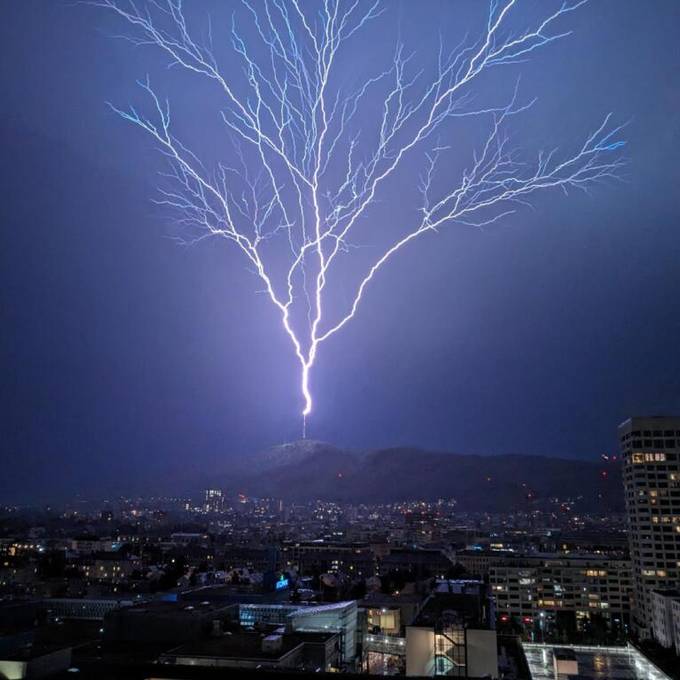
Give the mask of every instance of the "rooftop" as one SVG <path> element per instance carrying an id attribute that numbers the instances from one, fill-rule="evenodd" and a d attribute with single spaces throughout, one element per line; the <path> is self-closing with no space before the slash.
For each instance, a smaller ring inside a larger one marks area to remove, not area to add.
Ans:
<path id="1" fill-rule="evenodd" d="M 156 616 L 173 617 L 204 616 L 210 613 L 221 613 L 226 611 L 231 607 L 220 604 L 215 604 L 207 601 L 190 603 L 184 602 L 177 602 L 163 601 L 155 600 L 157 601 L 146 602 L 127 607 L 119 611 L 123 612 L 127 615 L 140 616 Z"/>
<path id="2" fill-rule="evenodd" d="M 654 593 L 662 596 L 668 598 L 680 598 L 680 590 L 676 589 L 668 589 L 664 590 L 662 589 L 658 589 L 653 591 Z"/>
<path id="3" fill-rule="evenodd" d="M 463 625 L 474 628 L 487 626 L 488 608 L 488 594 L 486 585 L 477 581 L 442 581 L 437 584 L 437 590 L 428 597 L 412 625 L 416 626 L 433 627 L 443 624 Z"/>
<path id="4" fill-rule="evenodd" d="M 337 634 L 333 633 L 291 633 L 281 635 L 281 648 L 269 651 L 262 651 L 263 639 L 267 636 L 255 633 L 240 633 L 223 637 L 190 642 L 170 650 L 162 657 L 207 657 L 212 658 L 267 659 L 272 660 L 282 658 L 303 643 L 324 643 Z"/>
<path id="5" fill-rule="evenodd" d="M 624 647 L 589 647 L 560 645 L 556 646 L 530 643 L 524 643 L 523 647 L 529 667 L 532 680 L 555 680 L 554 663 L 555 653 L 562 654 L 566 650 L 572 651 L 578 664 L 578 677 L 590 680 L 670 680 L 669 676 L 662 672 L 632 646 Z"/>

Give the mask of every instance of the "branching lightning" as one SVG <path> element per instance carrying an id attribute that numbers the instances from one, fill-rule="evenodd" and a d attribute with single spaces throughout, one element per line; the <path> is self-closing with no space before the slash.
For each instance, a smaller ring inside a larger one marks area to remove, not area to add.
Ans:
<path id="1" fill-rule="evenodd" d="M 402 43 L 397 43 L 393 64 L 348 93 L 333 83 L 338 57 L 347 42 L 385 11 L 373 0 L 275 0 L 241 1 L 250 21 L 250 44 L 232 21 L 229 38 L 243 69 L 222 69 L 215 54 L 210 22 L 205 41 L 197 42 L 187 24 L 181 0 L 148 0 L 144 6 L 132 0 L 96 0 L 92 3 L 112 11 L 132 26 L 131 43 L 159 47 L 173 65 L 212 82 L 224 96 L 221 118 L 233 144 L 235 166 L 217 162 L 212 170 L 174 134 L 169 104 L 155 93 L 148 78 L 139 83 L 152 102 L 152 113 L 144 116 L 133 107 L 113 110 L 152 136 L 169 162 L 168 183 L 161 188 L 158 203 L 173 209 L 186 230 L 186 243 L 219 236 L 239 247 L 276 309 L 299 362 L 304 437 L 306 418 L 314 407 L 309 378 L 321 345 L 353 319 L 374 276 L 395 254 L 417 238 L 449 224 L 485 226 L 505 218 L 542 189 L 584 189 L 601 180 L 618 177 L 624 161 L 616 152 L 625 144 L 618 137 L 621 128 L 610 124 L 611 114 L 571 155 L 545 151 L 529 162 L 510 146 L 506 130 L 509 119 L 525 111 L 533 102 L 519 103 L 517 86 L 509 101 L 495 106 L 476 106 L 473 89 L 484 72 L 523 63 L 536 51 L 570 34 L 559 28 L 563 18 L 585 4 L 587 0 L 568 1 L 519 32 L 513 17 L 520 0 L 492 0 L 479 40 L 462 42 L 450 54 L 440 46 L 435 70 L 416 70 Z M 340 253 L 352 252 L 351 235 L 370 227 L 370 210 L 387 181 L 394 178 L 406 156 L 422 158 L 423 171 L 419 188 L 422 201 L 417 220 L 380 252 L 361 277 L 346 310 L 332 319 L 325 301 Z M 466 117 L 488 121 L 487 137 L 457 181 L 435 181 L 440 161 L 455 140 L 451 125 Z M 358 113 L 379 92 L 380 107 L 371 109 L 375 126 L 357 125 Z M 270 261 L 273 245 L 288 258 L 282 278 Z"/>

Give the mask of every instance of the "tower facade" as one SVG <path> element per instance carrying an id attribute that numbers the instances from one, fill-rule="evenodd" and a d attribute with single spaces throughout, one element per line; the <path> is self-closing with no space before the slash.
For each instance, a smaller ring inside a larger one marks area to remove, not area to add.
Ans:
<path id="1" fill-rule="evenodd" d="M 641 638 L 650 637 L 652 621 L 652 591 L 677 588 L 680 584 L 680 417 L 632 417 L 619 426 L 619 437 L 623 461 L 623 476 L 631 558 L 633 570 L 634 594 L 633 627 Z"/>

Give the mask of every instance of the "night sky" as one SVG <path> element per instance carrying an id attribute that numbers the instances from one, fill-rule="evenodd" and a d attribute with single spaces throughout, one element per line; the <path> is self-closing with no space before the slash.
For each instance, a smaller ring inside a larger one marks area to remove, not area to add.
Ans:
<path id="1" fill-rule="evenodd" d="M 208 241 L 188 248 L 175 243 L 167 216 L 152 203 L 160 162 L 151 141 L 106 106 L 143 102 L 134 81 L 150 73 L 158 90 L 171 99 L 181 133 L 199 147 L 212 148 L 220 135 L 218 91 L 171 69 L 159 53 L 111 37 L 128 29 L 104 10 L 56 0 L 15 0 L 2 3 L 0 25 L 1 248 L 0 253 L 0 501 L 27 502 L 128 491 L 156 493 L 212 469 L 224 472 L 232 459 L 300 436 L 298 369 L 280 321 L 238 252 L 224 242 Z M 529 148 L 577 145 L 611 111 L 626 127 L 626 181 L 594 187 L 589 195 L 537 194 L 533 206 L 484 231 L 452 226 L 400 253 L 372 284 L 354 321 L 322 348 L 312 381 L 317 405 L 309 423 L 309 437 L 358 448 L 404 445 L 480 454 L 523 453 L 593 458 L 616 447 L 616 425 L 630 415 L 680 413 L 680 4 L 673 0 L 595 0 L 564 22 L 575 34 L 535 55 L 531 62 L 504 73 L 513 80 L 521 72 L 521 93 L 540 98 L 529 114 L 513 122 L 512 137 Z M 388 12 L 368 29 L 366 51 L 354 51 L 346 60 L 347 77 L 390 57 L 397 34 L 420 54 L 436 46 L 438 29 L 451 46 L 480 26 L 480 2 L 412 1 L 387 3 Z M 377 233 L 385 235 L 408 209 L 407 192 L 394 185 L 384 197 Z M 224 1 L 191 2 L 191 16 L 200 26 L 206 13 L 224 14 Z M 498 83 L 493 78 L 483 82 L 480 97 L 491 96 Z M 530 0 L 522 11 L 528 16 L 539 6 Z"/>

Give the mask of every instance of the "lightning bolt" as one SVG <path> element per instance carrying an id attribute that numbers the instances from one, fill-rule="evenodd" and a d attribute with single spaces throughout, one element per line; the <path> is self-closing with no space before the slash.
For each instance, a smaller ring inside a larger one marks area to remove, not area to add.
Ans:
<path id="1" fill-rule="evenodd" d="M 136 45 L 150 45 L 164 52 L 171 64 L 212 82 L 225 98 L 220 114 L 233 148 L 236 167 L 220 163 L 211 169 L 172 132 L 170 105 L 153 91 L 148 77 L 138 83 L 153 104 L 151 115 L 109 105 L 124 119 L 140 127 L 156 141 L 169 166 L 157 203 L 172 209 L 183 230 L 182 243 L 192 243 L 221 236 L 239 248 L 277 311 L 300 366 L 303 431 L 314 404 L 309 380 L 321 345 L 355 317 L 370 282 L 384 265 L 411 242 L 448 224 L 484 227 L 507 217 L 542 189 L 585 190 L 599 182 L 620 177 L 625 160 L 617 153 L 625 143 L 619 138 L 622 126 L 611 126 L 611 113 L 570 155 L 551 150 L 526 160 L 510 144 L 506 129 L 509 119 L 524 112 L 533 102 L 520 103 L 517 85 L 509 101 L 495 106 L 474 105 L 474 85 L 486 71 L 521 64 L 536 51 L 571 34 L 559 28 L 563 18 L 588 1 L 565 2 L 518 33 L 516 15 L 520 0 L 493 0 L 477 41 L 465 40 L 448 53 L 440 42 L 436 68 L 430 74 L 414 69 L 401 41 L 395 46 L 394 63 L 350 92 L 334 85 L 337 58 L 346 42 L 384 12 L 379 3 L 367 4 L 354 0 L 324 0 L 310 11 L 297 0 L 263 0 L 255 5 L 245 0 L 241 3 L 253 26 L 256 46 L 245 41 L 232 19 L 230 42 L 244 69 L 223 70 L 213 50 L 212 24 L 208 21 L 207 40 L 198 43 L 188 25 L 180 0 L 150 0 L 143 6 L 132 0 L 94 0 L 91 4 L 110 10 L 132 27 L 132 35 L 122 36 Z M 419 188 L 422 201 L 417 222 L 382 250 L 360 279 L 347 310 L 334 319 L 323 305 L 339 254 L 351 252 L 350 236 L 364 223 L 383 186 L 394 177 L 406 157 L 419 155 L 424 165 Z M 488 134 L 457 182 L 443 189 L 435 180 L 439 161 L 452 147 L 440 139 L 456 139 L 451 127 L 462 118 L 478 118 L 488 123 Z M 358 113 L 369 111 L 375 124 L 370 133 L 357 125 Z M 277 282 L 277 259 L 271 260 L 271 250 L 287 260 L 283 277 Z"/>

